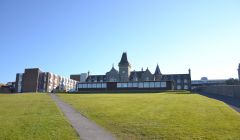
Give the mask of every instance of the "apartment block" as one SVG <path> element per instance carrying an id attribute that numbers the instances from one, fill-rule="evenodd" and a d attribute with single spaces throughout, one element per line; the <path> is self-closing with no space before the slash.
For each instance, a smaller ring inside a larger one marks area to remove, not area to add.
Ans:
<path id="1" fill-rule="evenodd" d="M 66 92 L 71 91 L 75 91 L 77 82 L 78 81 L 74 80 L 57 75 L 50 72 L 43 72 L 38 68 L 32 68 L 28 69 L 25 69 L 24 73 L 18 73 L 16 76 L 16 92 L 55 92 L 62 91 Z"/>

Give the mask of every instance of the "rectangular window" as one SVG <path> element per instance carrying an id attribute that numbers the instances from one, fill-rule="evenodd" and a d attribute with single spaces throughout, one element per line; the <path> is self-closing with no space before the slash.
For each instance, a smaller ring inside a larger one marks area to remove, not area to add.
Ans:
<path id="1" fill-rule="evenodd" d="M 138 83 L 136 82 L 134 82 L 133 85 L 133 87 L 137 88 L 138 87 Z"/>
<path id="2" fill-rule="evenodd" d="M 83 85 L 82 84 L 78 84 L 78 88 L 83 88 Z"/>
<path id="3" fill-rule="evenodd" d="M 88 84 L 88 88 L 92 88 L 92 84 Z"/>
<path id="4" fill-rule="evenodd" d="M 97 84 L 93 84 L 92 88 L 97 88 Z"/>
<path id="5" fill-rule="evenodd" d="M 97 88 L 102 88 L 102 84 L 100 83 L 98 83 L 97 86 Z"/>
<path id="6" fill-rule="evenodd" d="M 154 88 L 155 87 L 154 84 L 155 86 L 154 82 L 150 82 L 150 88 Z"/>
<path id="7" fill-rule="evenodd" d="M 122 83 L 122 87 L 125 88 L 129 87 L 128 86 L 128 84 L 126 83 Z"/>
<path id="8" fill-rule="evenodd" d="M 129 82 L 128 85 L 129 88 L 133 87 L 133 83 Z"/>
<path id="9" fill-rule="evenodd" d="M 155 82 L 155 88 L 160 88 L 161 87 L 161 83 L 159 82 Z"/>
<path id="10" fill-rule="evenodd" d="M 144 82 L 144 88 L 149 88 L 150 86 L 149 82 Z"/>
<path id="11" fill-rule="evenodd" d="M 87 88 L 87 84 L 83 84 L 83 88 Z"/>
<path id="12" fill-rule="evenodd" d="M 102 88 L 106 88 L 107 86 L 107 84 L 106 83 L 102 83 Z"/>
<path id="13" fill-rule="evenodd" d="M 166 88 L 167 87 L 166 82 L 161 82 L 161 86 L 162 88 Z"/>
<path id="14" fill-rule="evenodd" d="M 144 83 L 143 82 L 139 82 L 138 86 L 139 88 L 143 88 L 144 87 Z"/>
<path id="15" fill-rule="evenodd" d="M 121 83 L 117 83 L 117 88 L 121 88 L 122 86 L 122 84 Z"/>

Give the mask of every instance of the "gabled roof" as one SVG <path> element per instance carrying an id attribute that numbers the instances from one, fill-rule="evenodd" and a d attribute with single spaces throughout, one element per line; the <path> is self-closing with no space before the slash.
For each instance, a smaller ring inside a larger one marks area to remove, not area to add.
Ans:
<path id="1" fill-rule="evenodd" d="M 147 68 L 145 72 L 146 73 L 148 73 L 152 75 L 152 74 L 148 68 Z"/>
<path id="2" fill-rule="evenodd" d="M 154 75 L 162 75 L 162 74 L 160 70 L 159 65 L 157 65 Z"/>
<path id="3" fill-rule="evenodd" d="M 118 73 L 118 72 L 113 66 L 111 70 L 109 71 L 112 72 Z"/>
<path id="4" fill-rule="evenodd" d="M 137 79 L 141 79 L 143 74 L 144 74 L 145 71 L 134 71 L 130 73 L 130 75 L 129 79 L 132 80 L 135 78 L 133 77 L 137 77 Z"/>
<path id="5" fill-rule="evenodd" d="M 119 65 L 128 65 L 129 67 L 130 63 L 128 61 L 127 57 L 127 53 L 125 51 L 122 55 L 122 57 L 119 63 Z"/>
<path id="6" fill-rule="evenodd" d="M 105 74 L 113 73 L 117 73 L 118 74 L 119 73 L 118 70 L 117 71 L 114 67 L 114 65 L 111 70 Z"/>

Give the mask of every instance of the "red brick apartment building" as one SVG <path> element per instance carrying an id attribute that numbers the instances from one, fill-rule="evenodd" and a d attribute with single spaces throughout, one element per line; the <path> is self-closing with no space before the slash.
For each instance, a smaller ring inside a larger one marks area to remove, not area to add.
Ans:
<path id="1" fill-rule="evenodd" d="M 16 74 L 16 80 L 15 91 L 18 92 L 52 92 L 55 90 L 60 91 L 64 91 L 66 92 L 71 91 L 75 91 L 76 87 L 77 81 L 67 78 L 48 72 L 43 72 L 38 68 L 31 68 L 29 69 L 25 69 L 24 73 L 20 73 Z"/>

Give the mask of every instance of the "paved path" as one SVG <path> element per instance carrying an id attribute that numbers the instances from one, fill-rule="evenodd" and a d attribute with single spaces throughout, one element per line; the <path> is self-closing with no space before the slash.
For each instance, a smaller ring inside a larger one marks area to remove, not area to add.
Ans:
<path id="1" fill-rule="evenodd" d="M 234 109 L 240 113 L 240 99 L 235 98 L 231 97 L 224 96 L 215 94 L 201 93 L 198 94 L 211 98 L 221 101 L 222 101 L 227 104 Z"/>
<path id="2" fill-rule="evenodd" d="M 77 132 L 82 140 L 116 140 L 116 139 L 113 135 L 102 128 L 95 123 L 91 121 L 82 115 L 72 107 L 61 100 L 55 95 L 54 94 L 50 94 L 50 95 L 55 102 L 65 115 L 73 127 Z"/>

